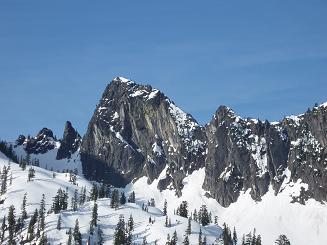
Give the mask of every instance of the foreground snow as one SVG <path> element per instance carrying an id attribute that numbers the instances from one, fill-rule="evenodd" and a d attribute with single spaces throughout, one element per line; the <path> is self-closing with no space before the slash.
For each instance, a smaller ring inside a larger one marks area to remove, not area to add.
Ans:
<path id="1" fill-rule="evenodd" d="M 172 227 L 165 227 L 165 217 L 160 209 L 155 207 L 149 207 L 147 212 L 142 210 L 142 203 L 149 201 L 139 194 L 136 197 L 136 203 L 127 203 L 116 210 L 110 208 L 110 199 L 105 198 L 97 200 L 99 219 L 99 224 L 103 232 L 103 236 L 106 244 L 112 244 L 114 231 L 120 215 L 124 215 L 126 221 L 132 215 L 135 221 L 134 242 L 138 244 L 142 243 L 144 236 L 149 243 L 166 244 L 167 234 L 172 235 L 176 229 L 179 243 L 181 243 L 187 227 L 187 219 L 176 215 L 169 215 Z M 56 195 L 57 190 L 61 188 L 68 191 L 70 197 L 72 197 L 75 190 L 85 186 L 89 192 L 93 184 L 81 177 L 77 178 L 78 187 L 69 182 L 69 177 L 64 173 L 56 173 L 56 177 L 53 179 L 53 172 L 41 168 L 35 167 L 36 172 L 34 181 L 27 182 L 28 167 L 24 172 L 16 163 L 11 163 L 10 168 L 13 176 L 12 185 L 8 186 L 7 193 L 0 198 L 5 200 L 4 204 L 0 205 L 0 217 L 7 215 L 9 206 L 14 205 L 16 210 L 16 214 L 20 215 L 21 206 L 24 193 L 27 193 L 27 211 L 30 216 L 37 207 L 38 209 L 42 194 L 46 195 L 46 207 L 47 211 L 51 208 L 52 202 L 52 197 Z M 46 225 L 45 230 L 48 240 L 52 244 L 65 244 L 68 238 L 67 230 L 74 227 L 76 219 L 79 219 L 80 228 L 85 244 L 88 237 L 91 216 L 93 205 L 93 201 L 86 203 L 75 212 L 69 210 L 61 212 L 62 224 L 62 228 L 60 231 L 56 229 L 58 214 L 51 213 L 46 216 Z M 221 228 L 215 225 L 209 225 L 202 229 L 203 236 L 207 236 L 207 241 L 212 244 L 221 233 Z M 196 244 L 198 239 L 198 233 L 200 229 L 200 225 L 196 222 L 192 222 L 192 233 L 190 237 L 191 244 Z M 8 160 L 0 151 L 0 169 L 4 166 L 8 166 Z M 149 217 L 156 220 L 153 224 L 149 224 Z M 23 234 L 26 238 L 26 228 Z"/>

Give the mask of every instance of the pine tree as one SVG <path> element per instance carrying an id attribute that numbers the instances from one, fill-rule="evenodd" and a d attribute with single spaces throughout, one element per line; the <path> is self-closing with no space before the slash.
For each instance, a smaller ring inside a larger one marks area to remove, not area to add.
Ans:
<path id="1" fill-rule="evenodd" d="M 188 225 L 186 230 L 186 234 L 189 235 L 191 234 L 191 217 L 189 217 L 188 220 Z"/>
<path id="2" fill-rule="evenodd" d="M 39 241 L 38 245 L 47 245 L 48 243 L 47 237 L 44 232 L 43 232 L 39 240 Z"/>
<path id="3" fill-rule="evenodd" d="M 198 240 L 199 245 L 202 245 L 202 230 L 200 226 L 200 228 Z"/>
<path id="4" fill-rule="evenodd" d="M 45 214 L 46 210 L 45 205 L 45 196 L 46 195 L 42 194 L 42 198 L 40 203 L 39 216 L 39 229 L 40 231 L 44 231 L 45 225 Z"/>
<path id="5" fill-rule="evenodd" d="M 28 241 L 32 241 L 35 237 L 35 232 L 34 234 L 35 226 L 36 222 L 37 224 L 38 216 L 38 210 L 36 209 L 30 220 L 28 228 L 28 232 L 29 236 L 28 237 Z"/>
<path id="6" fill-rule="evenodd" d="M 56 229 L 59 230 L 61 230 L 62 221 L 61 216 L 60 214 L 58 217 Z"/>
<path id="7" fill-rule="evenodd" d="M 237 245 L 237 240 L 238 242 L 236 230 L 234 226 L 233 233 L 233 244 L 236 245 Z"/>
<path id="8" fill-rule="evenodd" d="M 126 235 L 125 224 L 124 217 L 121 215 L 120 214 L 119 220 L 116 226 L 114 236 L 114 245 L 118 245 L 125 244 L 126 240 Z"/>
<path id="9" fill-rule="evenodd" d="M 7 182 L 8 174 L 8 170 L 6 166 L 4 166 L 3 169 L 1 176 L 1 181 L 2 179 L 1 186 L 0 195 L 2 195 L 6 193 L 7 189 Z"/>
<path id="10" fill-rule="evenodd" d="M 73 232 L 73 237 L 76 245 L 82 245 L 82 238 L 79 227 L 79 223 L 78 219 L 76 219 L 75 224 L 75 226 Z"/>
<path id="11" fill-rule="evenodd" d="M 183 240 L 183 245 L 189 245 L 190 243 L 188 235 L 185 235 L 184 242 Z"/>
<path id="12" fill-rule="evenodd" d="M 127 235 L 126 243 L 127 245 L 131 245 L 132 243 L 132 239 L 134 228 L 134 221 L 132 216 L 131 214 L 127 223 L 127 229 L 126 234 L 127 232 L 126 236 Z"/>
<path id="13" fill-rule="evenodd" d="M 8 215 L 8 234 L 9 232 L 8 239 L 8 243 L 9 245 L 13 244 L 12 245 L 16 244 L 14 237 L 15 231 L 15 209 L 13 205 L 12 204 L 9 208 Z"/>
<path id="14" fill-rule="evenodd" d="M 1 231 L 1 238 L 0 236 L 1 244 L 3 242 L 6 229 L 7 229 L 6 222 L 6 216 L 4 216 L 3 220 L 2 218 Z"/>
<path id="15" fill-rule="evenodd" d="M 27 219 L 27 213 L 26 209 L 27 201 L 27 193 L 25 193 L 23 197 L 23 200 L 21 210 L 21 216 L 23 220 Z"/>
<path id="16" fill-rule="evenodd" d="M 168 227 L 168 216 L 166 214 L 165 219 L 165 227 Z"/>
<path id="17" fill-rule="evenodd" d="M 120 200 L 120 204 L 123 205 L 126 203 L 126 197 L 124 192 L 122 192 L 121 195 Z"/>
<path id="18" fill-rule="evenodd" d="M 256 245 L 261 245 L 262 244 L 261 237 L 262 236 L 258 235 L 256 241 Z"/>
<path id="19" fill-rule="evenodd" d="M 143 237 L 142 245 L 147 245 L 148 244 L 147 241 L 146 236 Z"/>
<path id="20" fill-rule="evenodd" d="M 120 201 L 119 198 L 119 194 L 118 190 L 114 189 L 116 190 L 113 190 L 110 204 L 111 208 L 113 208 L 117 209 L 119 206 Z"/>
<path id="21" fill-rule="evenodd" d="M 204 226 L 208 225 L 210 221 L 209 216 L 209 215 L 206 205 L 202 205 L 201 207 L 198 216 L 199 214 L 199 222 Z"/>
<path id="22" fill-rule="evenodd" d="M 279 236 L 275 242 L 275 244 L 280 245 L 290 245 L 290 242 L 286 235 L 283 235 L 283 234 Z"/>
<path id="23" fill-rule="evenodd" d="M 187 201 L 182 201 L 182 202 L 179 207 L 179 215 L 186 218 L 188 217 L 188 205 Z"/>
<path id="24" fill-rule="evenodd" d="M 202 245 L 207 245 L 207 239 L 205 235 L 202 243 Z"/>
<path id="25" fill-rule="evenodd" d="M 165 199 L 164 203 L 163 214 L 166 215 L 167 215 L 167 200 Z"/>
<path id="26" fill-rule="evenodd" d="M 90 223 L 90 232 L 93 236 L 94 227 L 98 226 L 97 225 L 98 217 L 98 207 L 96 202 L 94 202 L 93 210 L 92 211 L 92 215 Z"/>
<path id="27" fill-rule="evenodd" d="M 68 236 L 67 245 L 72 245 L 73 235 L 72 237 L 72 232 L 71 227 L 68 232 Z"/>
<path id="28" fill-rule="evenodd" d="M 91 200 L 96 201 L 98 197 L 98 188 L 96 184 L 93 184 L 93 186 L 91 190 L 91 195 L 90 196 Z"/>
<path id="29" fill-rule="evenodd" d="M 198 222 L 198 216 L 196 208 L 193 213 L 193 220 L 197 222 Z"/>
<path id="30" fill-rule="evenodd" d="M 176 230 L 175 230 L 171 239 L 170 245 L 177 245 L 177 243 L 178 239 Z"/>
<path id="31" fill-rule="evenodd" d="M 167 238 L 166 245 L 170 245 L 171 243 L 170 239 L 170 235 L 168 234 L 167 233 Z"/>
<path id="32" fill-rule="evenodd" d="M 74 194 L 73 198 L 72 196 L 71 204 L 73 211 L 77 211 L 78 205 L 78 191 L 79 190 L 75 189 Z"/>
<path id="33" fill-rule="evenodd" d="M 28 171 L 28 181 L 32 181 L 35 176 L 35 171 L 33 167 L 30 167 Z"/>
<path id="34" fill-rule="evenodd" d="M 133 190 L 132 194 L 131 192 L 128 198 L 128 202 L 133 203 L 135 203 L 135 193 Z"/>

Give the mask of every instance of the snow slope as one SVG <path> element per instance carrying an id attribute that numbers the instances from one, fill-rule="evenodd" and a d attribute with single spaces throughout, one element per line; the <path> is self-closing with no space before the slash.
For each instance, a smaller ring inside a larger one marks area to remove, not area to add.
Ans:
<path id="1" fill-rule="evenodd" d="M 97 200 L 99 217 L 99 222 L 104 234 L 105 244 L 112 244 L 114 231 L 120 215 L 124 215 L 126 222 L 131 214 L 135 220 L 134 242 L 142 245 L 143 237 L 147 237 L 147 241 L 150 243 L 165 244 L 168 233 L 171 237 L 175 229 L 178 233 L 179 245 L 182 241 L 187 225 L 187 219 L 176 215 L 169 215 L 172 225 L 170 228 L 164 226 L 165 222 L 165 217 L 159 208 L 154 207 L 150 207 L 148 212 L 141 210 L 142 203 L 149 201 L 140 194 L 136 195 L 136 204 L 128 203 L 115 210 L 110 208 L 110 199 L 106 198 Z M 16 163 L 10 163 L 10 172 L 13 176 L 12 185 L 8 186 L 7 193 L 0 198 L 5 200 L 4 204 L 0 205 L 0 217 L 7 215 L 9 206 L 14 204 L 16 211 L 16 215 L 20 213 L 23 196 L 26 191 L 27 195 L 27 211 L 30 216 L 37 207 L 38 209 L 42 194 L 46 195 L 46 207 L 47 211 L 51 208 L 52 198 L 60 187 L 61 188 L 68 191 L 70 197 L 72 197 L 75 190 L 85 186 L 89 191 L 93 184 L 81 177 L 77 178 L 78 187 L 69 182 L 69 177 L 64 173 L 57 173 L 55 178 L 53 178 L 53 172 L 35 166 L 36 174 L 34 181 L 27 182 L 28 167 L 24 172 Z M 79 208 L 76 213 L 71 210 L 61 211 L 62 223 L 62 228 L 60 231 L 56 229 L 58 214 L 51 213 L 46 216 L 46 226 L 45 231 L 49 241 L 52 244 L 65 244 L 68 238 L 66 232 L 69 228 L 73 228 L 76 219 L 79 219 L 80 228 L 83 238 L 83 245 L 87 241 L 93 203 L 91 200 Z M 202 229 L 203 234 L 207 237 L 207 242 L 214 242 L 221 233 L 221 228 L 215 225 L 210 225 Z M 192 221 L 192 233 L 190 237 L 191 244 L 196 244 L 198 239 L 198 233 L 201 226 L 197 223 Z M 1 169 L 10 162 L 0 151 L 0 167 Z M 149 217 L 156 219 L 154 224 L 149 224 Z M 22 233 L 26 238 L 26 228 Z"/>
<path id="2" fill-rule="evenodd" d="M 196 208 L 198 211 L 202 204 L 206 204 L 208 208 L 213 214 L 218 216 L 220 227 L 225 222 L 231 227 L 235 226 L 239 237 L 243 234 L 247 234 L 255 228 L 262 237 L 263 244 L 273 244 L 279 234 L 286 234 L 292 244 L 299 245 L 316 244 L 314 245 L 327 244 L 327 206 L 311 199 L 304 205 L 297 203 L 291 203 L 292 196 L 298 196 L 300 192 L 301 187 L 307 188 L 300 180 L 296 183 L 289 182 L 289 178 L 286 178 L 283 184 L 283 191 L 276 196 L 271 188 L 260 202 L 255 202 L 251 197 L 248 191 L 242 193 L 237 202 L 233 203 L 227 208 L 222 207 L 214 199 L 205 197 L 206 192 L 201 188 L 204 180 L 205 169 L 203 168 L 194 172 L 184 179 L 184 187 L 181 198 L 176 197 L 173 190 L 165 190 L 161 192 L 156 188 L 159 179 L 165 177 L 165 169 L 159 178 L 149 185 L 145 177 L 138 180 L 133 184 L 128 185 L 126 189 L 130 191 L 134 190 L 137 196 L 143 196 L 144 200 L 153 197 L 158 205 L 162 206 L 166 198 L 168 205 L 168 210 L 171 215 L 174 211 L 183 200 L 188 201 L 191 212 Z"/>

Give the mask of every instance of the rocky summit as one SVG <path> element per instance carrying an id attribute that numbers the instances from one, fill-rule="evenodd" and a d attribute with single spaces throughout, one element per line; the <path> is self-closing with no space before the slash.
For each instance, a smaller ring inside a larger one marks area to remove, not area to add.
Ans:
<path id="1" fill-rule="evenodd" d="M 327 201 L 327 179 L 326 175 L 327 157 L 326 153 L 327 135 L 327 105 L 316 106 L 302 115 L 286 117 L 280 122 L 271 122 L 252 119 L 245 119 L 237 116 L 233 110 L 224 106 L 219 107 L 210 123 L 201 127 L 192 116 L 184 112 L 160 91 L 148 85 L 140 85 L 126 78 L 117 77 L 106 88 L 88 126 L 87 131 L 83 138 L 80 151 L 84 174 L 88 179 L 103 181 L 121 187 L 143 176 L 148 177 L 148 184 L 159 177 L 158 188 L 162 190 L 167 188 L 176 190 L 176 194 L 180 197 L 183 187 L 183 179 L 195 170 L 205 167 L 205 177 L 203 188 L 207 191 L 207 195 L 217 200 L 221 205 L 226 207 L 236 201 L 241 191 L 249 189 L 253 199 L 259 201 L 264 194 L 272 187 L 276 195 L 283 189 L 282 183 L 301 183 L 301 192 L 293 196 L 294 202 L 304 203 L 309 197 L 321 201 Z"/>

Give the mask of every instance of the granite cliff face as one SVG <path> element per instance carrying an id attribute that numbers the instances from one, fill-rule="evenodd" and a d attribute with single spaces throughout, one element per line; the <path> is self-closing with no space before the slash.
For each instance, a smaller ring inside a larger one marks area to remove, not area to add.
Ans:
<path id="1" fill-rule="evenodd" d="M 211 122 L 203 127 L 199 126 L 192 116 L 184 112 L 162 93 L 148 85 L 139 85 L 132 81 L 118 76 L 106 88 L 90 122 L 80 145 L 80 137 L 67 121 L 63 139 L 56 159 L 67 158 L 79 148 L 84 174 L 88 179 L 108 182 L 119 188 L 145 175 L 150 183 L 159 178 L 158 187 L 161 190 L 169 188 L 175 190 L 177 195 L 181 195 L 184 178 L 195 170 L 205 167 L 205 175 L 203 187 L 207 194 L 226 207 L 237 200 L 241 192 L 249 191 L 253 199 L 258 201 L 272 188 L 277 196 L 287 185 L 296 185 L 300 187 L 299 193 L 292 195 L 293 201 L 304 204 L 309 197 L 321 201 L 327 201 L 327 154 L 326 150 L 327 140 L 327 103 L 315 107 L 302 115 L 287 117 L 280 122 L 272 122 L 241 118 L 229 108 L 224 106 L 219 107 Z M 30 143 L 29 149 L 39 148 Z"/>
<path id="2" fill-rule="evenodd" d="M 159 181 L 159 189 L 175 188 L 179 195 L 182 188 L 182 179 L 194 170 L 204 166 L 206 143 L 206 137 L 204 131 L 191 116 L 181 110 L 161 92 L 149 86 L 138 85 L 128 79 L 117 77 L 106 88 L 90 122 L 81 147 L 81 158 L 85 176 L 92 179 L 103 180 L 117 186 L 122 186 L 142 176 L 147 176 L 150 184 L 164 170 L 167 175 Z"/>

